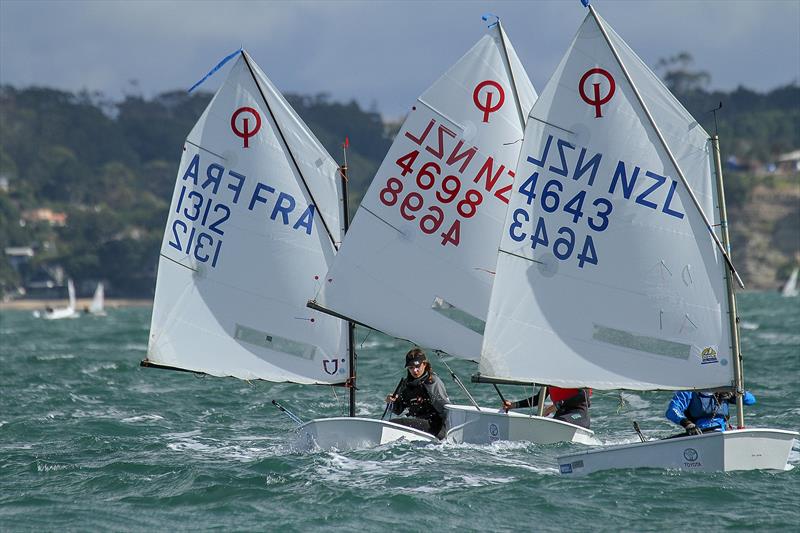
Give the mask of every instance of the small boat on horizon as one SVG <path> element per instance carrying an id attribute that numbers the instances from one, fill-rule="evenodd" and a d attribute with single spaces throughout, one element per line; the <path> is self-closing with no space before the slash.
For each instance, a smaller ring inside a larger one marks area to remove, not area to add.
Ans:
<path id="1" fill-rule="evenodd" d="M 42 318 L 48 320 L 55 320 L 69 318 L 76 318 L 79 316 L 76 310 L 76 298 L 74 284 L 72 279 L 68 279 L 67 287 L 68 291 L 68 306 L 65 308 L 53 308 L 48 306 L 44 311 L 34 311 L 33 316 L 37 318 Z"/>

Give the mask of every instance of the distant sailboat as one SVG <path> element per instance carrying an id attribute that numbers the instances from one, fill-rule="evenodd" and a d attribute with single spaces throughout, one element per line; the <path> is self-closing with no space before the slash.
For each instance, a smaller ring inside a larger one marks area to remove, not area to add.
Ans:
<path id="1" fill-rule="evenodd" d="M 65 308 L 47 309 L 45 312 L 41 314 L 42 318 L 49 320 L 54 320 L 68 318 L 75 318 L 79 316 L 76 310 L 76 298 L 74 285 L 72 280 L 68 279 L 67 287 L 68 289 L 68 306 Z"/>
<path id="2" fill-rule="evenodd" d="M 793 297 L 798 296 L 798 273 L 800 272 L 800 268 L 795 267 L 792 271 L 789 277 L 783 286 L 780 294 L 784 297 Z"/>
<path id="3" fill-rule="evenodd" d="M 247 52 L 240 50 L 227 59 L 237 58 L 228 75 L 185 141 L 161 249 L 147 356 L 142 366 L 186 371 L 249 380 L 344 386 L 350 391 L 350 416 L 319 419 L 305 423 L 293 414 L 289 415 L 298 425 L 298 445 L 340 449 L 381 444 L 397 440 L 432 442 L 438 440 L 427 433 L 386 421 L 355 417 L 355 374 L 352 331 L 343 320 L 308 309 L 305 304 L 321 284 L 343 236 L 344 221 L 339 167 Z"/>
<path id="4" fill-rule="evenodd" d="M 739 279 L 727 253 L 729 242 L 717 135 L 711 138 L 613 29 L 591 8 L 577 35 L 531 111 L 505 225 L 480 362 L 480 376 L 496 380 L 526 380 L 573 388 L 649 390 L 728 390 L 737 397 L 737 430 L 600 448 L 559 456 L 560 473 L 575 475 L 613 468 L 672 468 L 694 471 L 785 470 L 796 432 L 776 429 L 744 429 L 742 398 L 744 388 L 733 282 Z"/>
<path id="5" fill-rule="evenodd" d="M 102 282 L 99 282 L 96 287 L 91 303 L 87 310 L 88 313 L 97 316 L 106 316 L 106 313 L 104 309 L 104 286 Z"/>

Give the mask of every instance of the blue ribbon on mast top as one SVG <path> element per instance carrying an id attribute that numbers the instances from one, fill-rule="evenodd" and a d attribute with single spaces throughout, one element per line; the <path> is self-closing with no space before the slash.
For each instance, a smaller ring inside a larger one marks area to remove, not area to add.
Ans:
<path id="1" fill-rule="evenodd" d="M 590 0 L 580 0 L 580 1 L 583 6 L 588 8 L 590 3 Z"/>
<path id="2" fill-rule="evenodd" d="M 230 54 L 223 59 L 213 68 L 200 80 L 193 85 L 186 93 L 190 93 L 207 79 L 210 77 L 230 60 L 243 51 L 241 47 L 238 50 Z"/>
<path id="3" fill-rule="evenodd" d="M 490 28 L 495 25 L 499 23 L 500 17 L 491 13 L 487 13 L 481 16 L 483 21 L 488 21 L 490 17 L 494 17 L 496 20 L 488 25 L 487 27 Z"/>

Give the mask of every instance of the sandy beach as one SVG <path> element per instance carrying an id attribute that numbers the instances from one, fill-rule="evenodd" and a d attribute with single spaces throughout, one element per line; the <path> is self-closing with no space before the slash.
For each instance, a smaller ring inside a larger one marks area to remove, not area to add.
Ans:
<path id="1" fill-rule="evenodd" d="M 42 299 L 25 299 L 0 302 L 0 310 L 42 310 L 49 306 L 55 308 L 66 307 L 69 302 L 65 299 L 54 299 L 50 300 Z M 151 306 L 153 302 L 149 299 L 106 299 L 104 303 L 105 308 L 136 307 Z M 76 309 L 81 310 L 89 306 L 91 302 L 91 298 L 78 298 L 76 305 Z"/>

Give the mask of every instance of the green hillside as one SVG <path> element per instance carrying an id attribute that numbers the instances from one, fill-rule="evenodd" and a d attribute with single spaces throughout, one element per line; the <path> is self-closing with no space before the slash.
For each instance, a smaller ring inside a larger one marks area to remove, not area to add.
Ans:
<path id="1" fill-rule="evenodd" d="M 109 296 L 152 296 L 158 251 L 184 138 L 212 96 L 206 93 L 167 92 L 149 100 L 131 95 L 121 102 L 109 102 L 98 94 L 76 94 L 45 88 L 19 89 L 5 85 L 0 90 L 0 252 L 10 247 L 32 247 L 36 255 L 14 269 L 7 254 L 0 255 L 0 287 L 5 292 L 52 275 L 56 266 L 77 280 L 107 280 L 110 284 Z M 795 84 L 761 94 L 741 88 L 730 93 L 710 92 L 691 84 L 686 87 L 673 86 L 691 111 L 709 131 L 714 131 L 714 117 L 707 111 L 724 102 L 717 116 L 725 153 L 744 161 L 769 162 L 778 154 L 800 147 L 800 87 Z M 324 96 L 289 96 L 290 102 L 334 157 L 341 158 L 341 143 L 347 135 L 350 140 L 351 195 L 353 211 L 392 141 L 378 112 L 362 110 L 358 104 L 335 102 Z M 744 207 L 755 184 L 763 182 L 751 173 L 727 173 L 730 204 Z M 66 215 L 66 223 L 36 219 L 29 212 L 43 208 Z M 777 260 L 776 269 L 788 261 Z"/>

